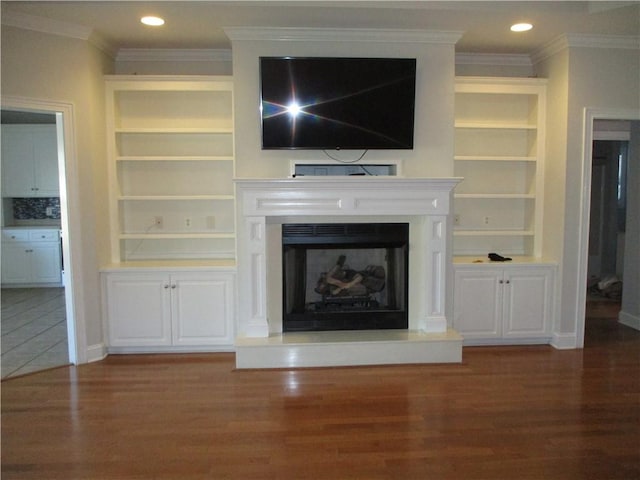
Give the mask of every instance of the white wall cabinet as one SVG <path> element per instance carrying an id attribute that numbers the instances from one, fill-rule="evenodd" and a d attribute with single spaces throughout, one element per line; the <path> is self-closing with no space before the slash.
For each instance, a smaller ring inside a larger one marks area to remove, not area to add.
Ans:
<path id="1" fill-rule="evenodd" d="M 511 264 L 507 265 L 485 264 L 455 264 L 454 269 L 454 309 L 453 328 L 463 336 L 466 344 L 535 343 L 548 343 L 551 336 L 551 318 L 555 269 L 553 265 L 535 265 Z"/>
<path id="2" fill-rule="evenodd" d="M 12 229 L 2 229 L 2 285 L 21 285 L 48 286 L 61 283 L 61 261 L 60 234 L 58 229 L 30 229 L 20 228 Z"/>
<path id="3" fill-rule="evenodd" d="M 2 125 L 2 197 L 59 197 L 58 159 L 56 125 Z"/>
<path id="4" fill-rule="evenodd" d="M 233 346 L 234 298 L 235 274 L 228 271 L 139 272 L 104 272 L 103 281 L 105 303 L 104 309 L 107 326 L 108 347 L 111 353 L 121 353 L 141 351 L 185 351 L 180 347 L 187 347 L 188 351 L 203 350 L 212 350 Z"/>
<path id="5" fill-rule="evenodd" d="M 543 176 L 544 167 L 546 79 L 513 78 L 457 77 L 456 82 L 454 174 L 465 179 L 458 185 L 454 198 L 454 255 L 476 255 L 494 252 L 513 256 L 540 257 L 542 248 Z"/>
<path id="6" fill-rule="evenodd" d="M 112 262 L 223 259 L 235 259 L 233 92 L 233 78 L 225 76 L 108 76 L 106 82 L 107 128 L 111 199 Z"/>

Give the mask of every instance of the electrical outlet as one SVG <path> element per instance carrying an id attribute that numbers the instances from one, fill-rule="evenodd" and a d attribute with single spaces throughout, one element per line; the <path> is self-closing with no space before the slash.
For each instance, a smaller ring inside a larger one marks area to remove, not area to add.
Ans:
<path id="1" fill-rule="evenodd" d="M 192 224 L 192 219 L 190 217 L 186 217 L 185 220 L 185 227 L 190 228 L 191 228 Z"/>
<path id="2" fill-rule="evenodd" d="M 155 216 L 154 219 L 154 224 L 157 229 L 162 229 L 163 227 L 163 217 L 161 216 Z"/>
<path id="3" fill-rule="evenodd" d="M 490 217 L 489 216 L 485 216 L 484 219 L 484 224 L 487 225 L 489 224 Z"/>
<path id="4" fill-rule="evenodd" d="M 454 225 L 456 225 L 456 226 L 460 224 L 460 216 L 459 214 L 455 214 L 454 217 Z"/>

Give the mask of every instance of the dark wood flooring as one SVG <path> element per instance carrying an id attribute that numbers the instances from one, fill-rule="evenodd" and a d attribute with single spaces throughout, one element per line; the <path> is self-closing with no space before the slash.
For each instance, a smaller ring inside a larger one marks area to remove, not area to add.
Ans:
<path id="1" fill-rule="evenodd" d="M 2 479 L 159 479 L 385 479 L 598 479 L 640 479 L 640 333 L 602 315 L 587 320 L 585 349 L 560 351 L 548 346 L 464 348 L 462 364 L 253 371 L 234 371 L 234 354 L 110 356 L 104 361 L 78 367 L 65 367 L 2 381 Z"/>

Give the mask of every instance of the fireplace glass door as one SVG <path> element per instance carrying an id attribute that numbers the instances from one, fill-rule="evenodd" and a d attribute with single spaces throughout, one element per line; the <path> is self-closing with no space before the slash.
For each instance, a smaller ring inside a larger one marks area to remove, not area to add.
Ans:
<path id="1" fill-rule="evenodd" d="M 335 224 L 286 224 L 282 226 L 283 252 L 283 328 L 284 332 L 299 331 L 404 329 L 408 327 L 407 297 L 409 223 L 339 223 Z"/>

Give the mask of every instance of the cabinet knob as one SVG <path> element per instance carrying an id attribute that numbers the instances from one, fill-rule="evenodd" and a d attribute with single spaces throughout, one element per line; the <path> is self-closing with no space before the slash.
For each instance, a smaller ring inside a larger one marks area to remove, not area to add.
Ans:
<path id="1" fill-rule="evenodd" d="M 168 289 L 169 287 L 169 285 L 164 285 L 164 289 Z"/>
<path id="2" fill-rule="evenodd" d="M 505 282 L 503 280 L 499 280 L 499 284 L 503 284 Z"/>
<path id="3" fill-rule="evenodd" d="M 508 280 L 504 283 L 509 284 L 510 284 L 510 280 Z"/>
<path id="4" fill-rule="evenodd" d="M 174 289 L 178 286 L 174 284 L 170 286 L 172 287 L 170 288 Z"/>

